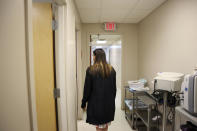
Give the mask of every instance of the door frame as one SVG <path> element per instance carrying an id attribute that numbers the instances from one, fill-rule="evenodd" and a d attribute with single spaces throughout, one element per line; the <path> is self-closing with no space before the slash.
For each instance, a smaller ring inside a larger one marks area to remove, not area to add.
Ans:
<path id="1" fill-rule="evenodd" d="M 86 48 L 88 49 L 86 54 L 89 58 L 90 54 L 89 48 L 91 48 L 89 41 L 90 43 L 90 36 L 93 35 L 99 34 L 106 35 L 120 35 L 121 37 L 121 88 L 120 86 L 121 90 L 121 109 L 124 109 L 124 102 L 123 104 L 124 96 L 124 91 L 123 87 L 124 83 L 123 82 L 124 78 L 123 71 L 123 65 L 122 67 L 123 62 L 123 58 L 124 46 L 125 40 L 124 38 L 125 34 L 121 31 L 114 32 L 98 31 L 99 32 L 95 31 L 96 32 L 93 31 L 89 32 L 86 34 Z M 88 59 L 89 64 L 85 66 L 89 66 L 89 65 L 91 61 L 89 60 Z M 83 81 L 85 78 L 84 74 L 82 77 Z M 83 71 L 85 71 L 84 67 L 83 66 Z M 89 59 L 91 59 L 90 57 Z"/>
<path id="2" fill-rule="evenodd" d="M 34 56 L 33 37 L 33 32 L 32 13 L 32 0 L 24 0 L 25 4 L 24 6 L 25 8 L 25 29 L 26 35 L 25 33 L 26 43 L 26 52 L 27 58 L 26 56 L 27 63 L 26 61 L 27 67 L 27 79 L 28 83 L 27 88 L 28 86 L 29 105 L 29 109 L 30 121 L 31 131 L 38 131 L 37 122 L 36 100 L 35 89 L 35 83 L 34 64 Z M 66 0 L 53 0 L 54 3 L 56 3 L 58 8 L 57 11 L 58 26 L 60 30 L 55 31 L 55 40 L 56 46 L 55 44 L 56 50 L 56 59 L 61 59 L 59 57 L 59 56 L 61 52 L 60 51 L 62 44 L 65 40 L 66 30 L 65 22 L 66 20 L 66 16 L 65 12 L 67 8 L 66 4 Z M 57 83 L 57 85 L 57 87 L 61 89 L 61 99 L 58 100 L 58 109 L 59 125 L 59 129 L 60 131 L 67 130 L 68 128 L 67 121 L 67 107 L 65 93 L 62 92 L 66 90 L 59 85 L 61 83 Z M 56 74 L 57 78 L 57 82 L 60 81 L 59 78 L 61 74 L 57 73 Z M 56 67 L 56 70 L 60 70 L 60 67 Z M 63 55 L 63 59 L 67 56 Z M 57 64 L 57 66 L 59 65 L 61 64 Z M 62 112 L 66 112 L 66 113 L 62 113 Z M 62 81 L 65 82 L 65 81 L 66 80 Z"/>

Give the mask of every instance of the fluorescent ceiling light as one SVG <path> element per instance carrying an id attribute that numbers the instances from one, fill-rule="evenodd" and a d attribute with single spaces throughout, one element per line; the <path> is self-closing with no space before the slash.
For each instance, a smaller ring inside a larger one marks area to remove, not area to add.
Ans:
<path id="1" fill-rule="evenodd" d="M 105 40 L 97 40 L 96 42 L 99 44 L 104 44 L 108 42 Z"/>
<path id="2" fill-rule="evenodd" d="M 109 47 L 111 48 L 121 48 L 121 45 L 113 45 L 111 46 Z"/>
<path id="3" fill-rule="evenodd" d="M 96 46 L 96 48 L 102 48 L 102 46 Z"/>

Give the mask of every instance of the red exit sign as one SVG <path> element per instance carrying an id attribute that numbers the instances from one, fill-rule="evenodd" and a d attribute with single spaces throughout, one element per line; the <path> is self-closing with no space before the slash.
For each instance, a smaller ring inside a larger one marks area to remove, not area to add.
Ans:
<path id="1" fill-rule="evenodd" d="M 108 23 L 104 23 L 105 27 L 105 30 L 108 31 L 115 31 L 116 29 L 116 24 L 113 22 L 106 22 Z"/>

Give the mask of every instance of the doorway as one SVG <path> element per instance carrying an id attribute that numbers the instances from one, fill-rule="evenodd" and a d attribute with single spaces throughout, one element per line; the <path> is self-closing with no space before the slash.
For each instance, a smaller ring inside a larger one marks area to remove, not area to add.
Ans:
<path id="1" fill-rule="evenodd" d="M 34 58 L 34 63 L 35 85 L 36 105 L 37 119 L 37 123 L 38 131 L 58 131 L 57 105 L 57 101 L 54 98 L 54 94 L 53 94 L 56 83 L 55 76 L 55 60 L 54 53 L 55 49 L 54 42 L 54 33 L 52 29 L 52 7 L 51 3 L 39 2 L 34 2 L 32 4 L 33 32 L 33 36 Z"/>
<path id="2" fill-rule="evenodd" d="M 98 48 L 102 48 L 105 52 L 106 54 L 106 58 L 107 62 L 113 66 L 116 71 L 116 82 L 117 87 L 116 102 L 116 106 L 115 119 L 109 127 L 109 130 L 120 131 L 118 130 L 123 130 L 127 131 L 131 129 L 130 128 L 126 120 L 125 119 L 124 111 L 122 110 L 121 109 L 121 64 L 122 50 L 122 46 L 121 35 L 117 35 L 101 34 L 91 34 L 90 37 L 90 59 L 90 63 L 88 64 L 92 65 L 93 63 L 93 51 Z M 78 120 L 78 131 L 88 131 L 95 130 L 95 127 L 86 123 L 86 113 L 84 113 L 83 116 L 82 120 Z"/>
<path id="3" fill-rule="evenodd" d="M 98 48 L 102 48 L 105 51 L 106 55 L 106 59 L 109 64 L 113 66 L 116 72 L 116 80 L 117 88 L 120 89 L 121 87 L 121 53 L 121 46 L 122 42 L 121 39 L 121 35 L 103 35 L 97 34 L 99 35 L 91 35 L 91 39 L 90 42 L 91 42 L 90 46 L 91 50 L 90 57 L 90 63 L 92 66 L 93 62 L 93 51 Z"/>

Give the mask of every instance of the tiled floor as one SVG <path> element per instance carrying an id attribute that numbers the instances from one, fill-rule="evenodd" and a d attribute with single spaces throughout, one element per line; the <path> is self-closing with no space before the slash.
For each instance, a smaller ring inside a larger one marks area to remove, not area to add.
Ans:
<path id="1" fill-rule="evenodd" d="M 119 88 L 117 91 L 116 104 L 116 108 L 115 119 L 111 124 L 109 127 L 108 131 L 133 131 L 130 127 L 125 118 L 124 112 L 125 111 L 121 110 L 121 93 Z M 78 131 L 94 131 L 96 130 L 95 127 L 86 123 L 85 124 L 86 115 L 84 112 L 84 118 L 83 120 L 79 120 L 78 123 Z"/>

